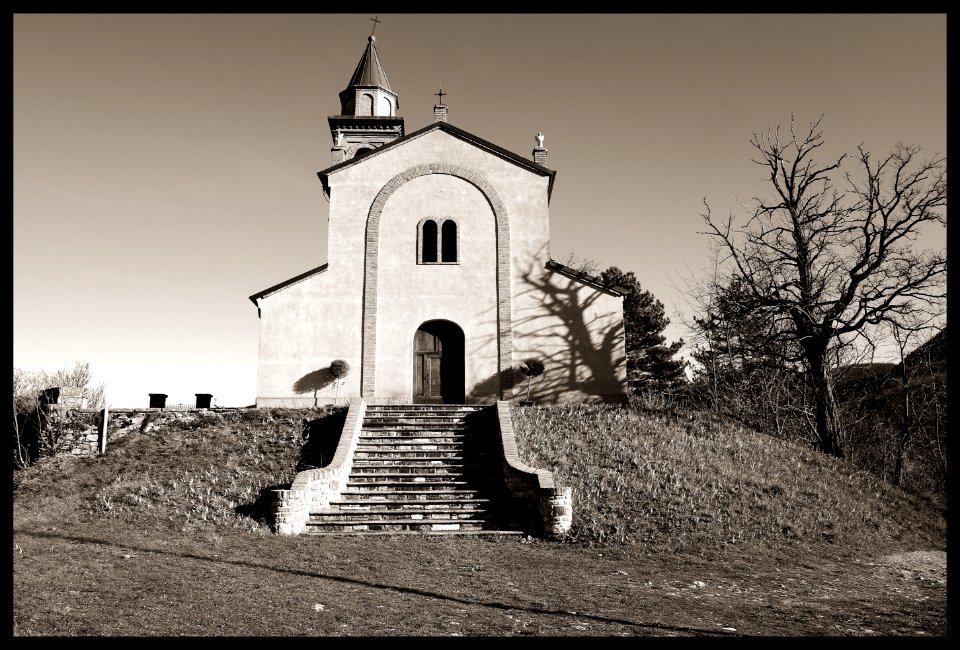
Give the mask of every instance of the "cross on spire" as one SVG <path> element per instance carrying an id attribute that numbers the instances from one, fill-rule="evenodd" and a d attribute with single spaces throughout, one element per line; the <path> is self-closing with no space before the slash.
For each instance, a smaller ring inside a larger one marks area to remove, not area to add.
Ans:
<path id="1" fill-rule="evenodd" d="M 448 93 L 443 93 L 442 88 L 442 86 L 438 92 L 433 94 L 439 97 L 439 104 L 443 106 L 443 96 Z"/>
<path id="2" fill-rule="evenodd" d="M 374 22 L 374 25 L 370 36 L 374 35 L 377 24 L 378 24 L 383 21 L 377 19 L 379 18 L 375 16 L 374 18 L 370 19 L 370 20 Z"/>

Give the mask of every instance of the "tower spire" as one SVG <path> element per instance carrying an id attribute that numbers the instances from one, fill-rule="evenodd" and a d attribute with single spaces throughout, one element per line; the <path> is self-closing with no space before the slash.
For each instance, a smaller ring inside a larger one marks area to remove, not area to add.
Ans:
<path id="1" fill-rule="evenodd" d="M 397 94 L 391 88 L 377 50 L 374 32 L 381 20 L 377 17 L 370 19 L 374 23 L 372 31 L 367 40 L 367 45 L 345 89 L 339 93 L 341 109 L 340 115 L 327 117 L 334 145 L 333 152 L 334 162 L 340 162 L 366 150 L 370 150 L 403 136 L 404 132 L 403 118 L 398 116 L 399 103 Z"/>

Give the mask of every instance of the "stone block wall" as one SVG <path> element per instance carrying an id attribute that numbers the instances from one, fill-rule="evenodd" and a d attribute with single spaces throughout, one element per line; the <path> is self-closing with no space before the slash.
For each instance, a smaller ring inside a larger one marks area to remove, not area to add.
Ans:
<path id="1" fill-rule="evenodd" d="M 519 457 L 509 405 L 507 401 L 498 401 L 496 405 L 503 456 L 503 468 L 506 485 L 518 507 L 516 515 L 526 520 L 536 522 L 539 526 L 538 533 L 548 537 L 559 538 L 568 534 L 572 525 L 572 487 L 556 487 L 551 471 L 531 468 L 522 463 Z"/>
<path id="2" fill-rule="evenodd" d="M 274 490 L 273 506 L 274 520 L 273 524 L 274 532 L 286 535 L 298 535 L 304 531 L 310 512 L 329 506 L 331 500 L 339 498 L 341 490 L 346 486 L 351 471 L 353 458 L 363 421 L 366 405 L 361 399 L 350 403 L 337 450 L 328 466 L 299 472 L 295 477 L 289 489 Z"/>
<path id="3" fill-rule="evenodd" d="M 49 432 L 46 438 L 52 442 L 52 454 L 65 454 L 77 457 L 89 457 L 98 455 L 104 443 L 108 449 L 111 441 L 122 438 L 132 432 L 146 433 L 155 428 L 177 422 L 191 422 L 211 413 L 229 417 L 247 409 L 239 408 L 220 408 L 213 410 L 190 408 L 162 408 L 112 409 L 107 412 L 106 442 L 102 441 L 103 431 L 103 409 L 77 408 L 60 404 L 50 404 L 45 407 L 44 427 Z"/>

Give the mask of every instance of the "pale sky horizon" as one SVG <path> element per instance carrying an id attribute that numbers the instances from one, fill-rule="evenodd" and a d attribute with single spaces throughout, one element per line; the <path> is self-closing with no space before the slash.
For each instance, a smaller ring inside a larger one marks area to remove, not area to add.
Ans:
<path id="1" fill-rule="evenodd" d="M 255 401 L 259 320 L 249 296 L 327 262 L 327 208 L 317 173 L 331 166 L 328 116 L 339 114 L 338 94 L 348 83 L 374 25 L 369 14 L 13 14 L 14 368 L 55 370 L 86 361 L 112 407 L 147 407 L 150 393 L 166 393 L 168 404 L 193 404 L 195 393 L 211 393 L 219 406 L 247 406 Z M 704 273 L 711 254 L 700 215 L 705 198 L 716 215 L 743 214 L 738 204 L 767 189 L 749 143 L 752 133 L 795 120 L 801 129 L 822 116 L 822 163 L 863 146 L 880 156 L 900 142 L 921 146 L 924 157 L 946 153 L 947 14 L 378 14 L 376 46 L 409 133 L 431 124 L 440 87 L 451 124 L 529 159 L 539 131 L 548 150 L 546 166 L 557 171 L 550 207 L 551 257 L 562 262 L 572 257 L 635 272 L 640 284 L 666 306 L 669 341 L 687 337 L 684 283 Z M 922 246 L 945 248 L 946 232 L 933 232 Z"/>

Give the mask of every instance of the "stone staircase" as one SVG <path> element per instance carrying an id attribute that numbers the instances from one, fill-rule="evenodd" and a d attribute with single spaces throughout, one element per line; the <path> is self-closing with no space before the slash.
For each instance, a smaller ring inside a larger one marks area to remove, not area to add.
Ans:
<path id="1" fill-rule="evenodd" d="M 524 534 L 511 522 L 498 442 L 499 430 L 492 407 L 465 405 L 406 405 L 367 405 L 348 480 L 338 499 L 322 511 L 309 512 L 305 534 Z"/>

